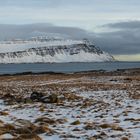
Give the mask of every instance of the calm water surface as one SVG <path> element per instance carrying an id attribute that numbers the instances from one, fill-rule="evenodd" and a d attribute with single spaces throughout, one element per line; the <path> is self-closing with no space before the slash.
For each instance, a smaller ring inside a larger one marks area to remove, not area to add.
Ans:
<path id="1" fill-rule="evenodd" d="M 59 72 L 67 73 L 76 72 L 84 71 L 99 70 L 103 70 L 112 71 L 118 69 L 136 68 L 140 68 L 140 62 L 111 62 L 95 63 L 91 62 L 93 63 L 52 63 L 54 64 L 47 63 L 43 64 L 45 63 L 28 64 L 0 64 L 0 74 L 12 74 L 26 72 Z"/>

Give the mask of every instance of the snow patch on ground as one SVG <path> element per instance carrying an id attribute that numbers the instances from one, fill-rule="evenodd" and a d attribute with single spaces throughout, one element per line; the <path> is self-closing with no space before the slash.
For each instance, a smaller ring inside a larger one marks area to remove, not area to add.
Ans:
<path id="1" fill-rule="evenodd" d="M 123 135 L 123 136 L 131 134 L 131 140 L 138 140 L 140 136 L 140 127 L 139 122 L 135 124 L 134 123 L 134 122 L 129 121 L 125 121 L 125 119 L 131 118 L 135 119 L 139 119 L 140 117 L 140 101 L 138 100 L 131 100 L 128 96 L 128 95 L 127 91 L 123 90 L 109 90 L 105 91 L 87 91 L 76 93 L 79 96 L 83 97 L 83 100 L 92 100 L 90 105 L 86 107 L 81 107 L 84 102 L 68 102 L 63 106 L 58 106 L 55 104 L 46 104 L 45 112 L 42 112 L 39 110 L 41 103 L 37 103 L 30 105 L 30 104 L 19 108 L 18 105 L 7 106 L 5 105 L 4 104 L 2 100 L 0 100 L 0 111 L 7 110 L 9 110 L 8 111 L 10 115 L 8 116 L 4 116 L 0 118 L 3 122 L 11 123 L 15 121 L 15 119 L 22 119 L 29 120 L 33 122 L 40 116 L 46 116 L 51 118 L 60 119 L 66 119 L 69 121 L 63 124 L 57 124 L 56 128 L 51 127 L 56 130 L 59 134 L 65 133 L 67 135 L 72 135 L 76 137 L 74 138 L 66 138 L 74 140 L 79 139 L 83 140 L 83 139 L 87 138 L 84 136 L 93 137 L 91 136 L 99 134 L 100 131 L 104 131 L 108 136 L 110 136 L 109 140 L 113 140 L 118 138 L 111 138 L 111 135 Z M 107 129 L 103 129 L 99 128 L 97 129 L 87 130 L 83 129 L 85 123 L 88 123 L 86 122 L 91 123 L 101 124 L 106 123 L 110 124 L 113 123 L 118 123 L 120 127 L 121 127 L 125 130 L 123 132 L 119 131 L 115 131 L 108 128 Z M 55 135 L 49 136 L 45 134 L 41 134 L 40 137 L 45 140 L 45 139 L 50 140 L 57 140 L 62 139 L 59 135 Z M 80 125 L 70 125 L 74 120 L 78 120 L 80 121 Z M 48 112 L 47 114 L 48 110 L 52 110 L 49 113 Z M 76 129 L 80 131 L 72 131 Z"/>

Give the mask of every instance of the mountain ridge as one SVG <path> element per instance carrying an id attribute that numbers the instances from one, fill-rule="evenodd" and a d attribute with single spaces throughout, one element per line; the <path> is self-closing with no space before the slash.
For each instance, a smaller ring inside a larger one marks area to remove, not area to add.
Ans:
<path id="1" fill-rule="evenodd" d="M 114 58 L 109 54 L 96 47 L 95 46 L 94 44 L 90 42 L 86 39 L 82 40 L 71 40 L 56 38 L 40 37 L 36 38 L 36 37 L 29 40 L 20 40 L 18 39 L 13 41 L 5 42 L 4 42 L 0 44 L 1 48 L 5 48 L 5 52 L 0 51 L 0 63 L 54 63 L 73 62 L 97 62 L 114 61 Z M 10 51 L 10 46 L 11 48 L 12 51 Z M 6 49 L 7 46 L 7 51 Z"/>

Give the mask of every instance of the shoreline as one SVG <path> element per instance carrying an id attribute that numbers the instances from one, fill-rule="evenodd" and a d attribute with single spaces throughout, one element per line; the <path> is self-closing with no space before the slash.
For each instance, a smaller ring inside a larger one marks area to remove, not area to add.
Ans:
<path id="1" fill-rule="evenodd" d="M 131 69 L 140 68 L 140 64 L 139 62 L 135 63 L 136 62 L 132 63 L 124 62 L 126 63 L 116 62 L 111 63 L 105 62 L 107 63 L 103 63 L 99 62 L 101 63 L 69 63 L 51 64 L 18 64 L 0 65 L 0 75 L 9 75 L 7 74 L 16 75 L 21 75 L 26 74 L 24 75 L 31 74 L 44 74 L 51 73 L 49 74 L 58 73 L 63 73 L 67 74 L 72 73 L 86 72 L 91 71 L 95 72 L 100 71 L 107 71 L 105 72 L 117 71 L 117 69 Z"/>
<path id="2" fill-rule="evenodd" d="M 115 75 L 122 75 L 120 74 L 126 75 L 130 75 L 134 74 L 134 73 L 139 75 L 140 71 L 140 68 L 129 68 L 127 69 L 118 69 L 110 71 L 104 70 L 103 69 L 99 70 L 91 70 L 87 71 L 71 72 L 55 72 L 51 71 L 43 72 L 34 72 L 30 71 L 18 73 L 10 74 L 0 74 L 0 78 L 2 76 L 18 76 L 22 75 L 20 76 L 27 75 L 47 75 L 45 74 L 54 75 L 62 75 L 77 74 L 90 74 L 88 73 L 92 74 L 90 73 L 95 74 L 99 74 L 103 75 L 106 74 L 111 76 L 112 74 L 112 76 Z"/>

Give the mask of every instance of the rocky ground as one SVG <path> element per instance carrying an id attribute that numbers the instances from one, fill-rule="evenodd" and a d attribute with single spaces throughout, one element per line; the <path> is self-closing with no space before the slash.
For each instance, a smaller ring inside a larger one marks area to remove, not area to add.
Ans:
<path id="1" fill-rule="evenodd" d="M 133 70 L 119 70 L 115 72 L 87 72 L 71 74 L 32 74 L 22 75 L 0 76 L 0 140 L 74 140 L 78 139 L 83 140 L 140 140 L 140 69 L 135 69 Z"/>

